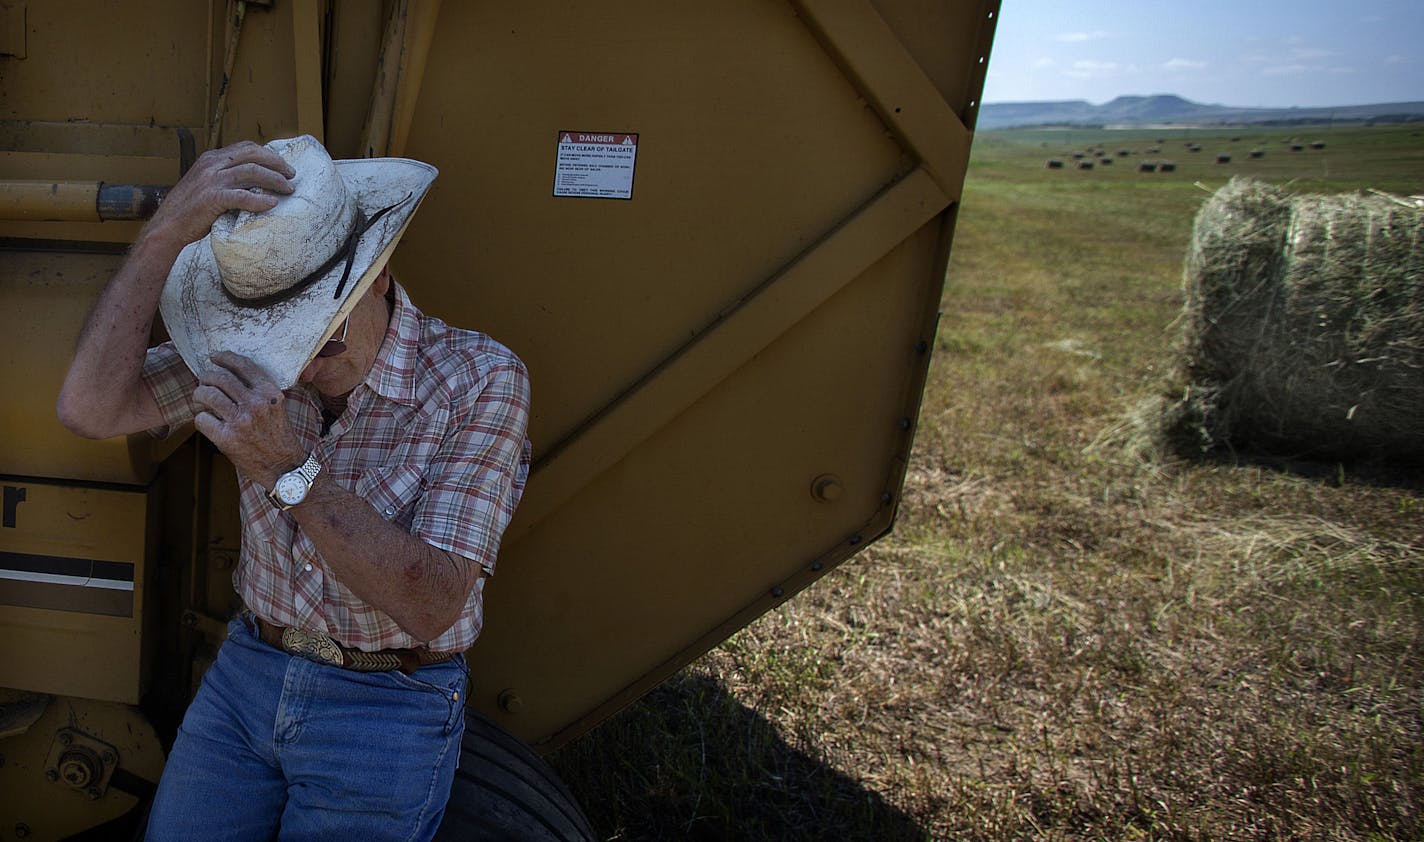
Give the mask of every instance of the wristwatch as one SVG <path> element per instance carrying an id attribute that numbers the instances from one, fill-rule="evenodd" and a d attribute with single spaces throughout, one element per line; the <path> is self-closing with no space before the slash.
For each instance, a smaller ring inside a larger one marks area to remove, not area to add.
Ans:
<path id="1" fill-rule="evenodd" d="M 280 476 L 276 481 L 273 488 L 268 495 L 269 500 L 280 510 L 284 511 L 303 502 L 306 498 L 315 479 L 322 468 L 317 458 L 317 454 L 314 449 L 305 462 L 299 467 Z"/>

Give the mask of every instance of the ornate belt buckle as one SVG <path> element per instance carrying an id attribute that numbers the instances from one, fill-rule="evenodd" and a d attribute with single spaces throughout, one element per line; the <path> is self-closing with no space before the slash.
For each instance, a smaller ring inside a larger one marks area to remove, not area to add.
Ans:
<path id="1" fill-rule="evenodd" d="M 284 649 L 294 655 L 319 663 L 340 667 L 344 666 L 344 657 L 339 645 L 330 637 L 321 633 L 302 630 L 292 627 L 286 627 L 282 634 L 282 644 Z"/>

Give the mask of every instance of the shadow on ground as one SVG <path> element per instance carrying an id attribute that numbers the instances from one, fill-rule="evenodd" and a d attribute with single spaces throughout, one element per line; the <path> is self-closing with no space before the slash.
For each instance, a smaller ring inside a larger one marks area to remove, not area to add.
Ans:
<path id="1" fill-rule="evenodd" d="M 710 677 L 684 672 L 664 683 L 628 709 L 548 758 L 572 789 L 602 840 L 822 840 L 826 839 L 923 840 L 928 834 L 908 815 L 853 778 L 786 742 L 773 724 L 732 697 L 720 683 Z"/>

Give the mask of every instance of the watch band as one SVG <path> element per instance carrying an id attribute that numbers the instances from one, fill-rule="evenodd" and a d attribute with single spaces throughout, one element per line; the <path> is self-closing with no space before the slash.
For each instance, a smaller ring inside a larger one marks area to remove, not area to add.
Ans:
<path id="1" fill-rule="evenodd" d="M 305 462 L 296 470 L 306 481 L 309 486 L 310 486 L 321 469 L 321 465 L 317 457 L 317 451 L 314 449 L 309 455 Z"/>

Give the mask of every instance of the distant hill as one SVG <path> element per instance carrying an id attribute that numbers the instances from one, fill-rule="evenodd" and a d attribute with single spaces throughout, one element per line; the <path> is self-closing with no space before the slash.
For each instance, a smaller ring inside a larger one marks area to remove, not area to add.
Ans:
<path id="1" fill-rule="evenodd" d="M 1100 106 L 1081 100 L 1033 102 L 985 103 L 980 108 L 976 127 L 981 130 L 1013 127 L 1067 125 L 1075 126 L 1210 125 L 1273 124 L 1285 125 L 1337 121 L 1364 121 L 1399 122 L 1424 119 L 1424 102 L 1391 103 L 1320 108 L 1292 108 L 1282 109 L 1246 108 L 1196 103 L 1174 95 L 1122 96 Z"/>

